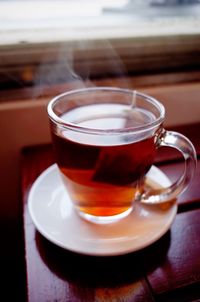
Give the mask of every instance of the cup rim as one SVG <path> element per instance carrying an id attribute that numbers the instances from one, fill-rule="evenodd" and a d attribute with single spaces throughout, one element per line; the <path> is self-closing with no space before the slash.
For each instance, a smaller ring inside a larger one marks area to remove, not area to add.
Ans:
<path id="1" fill-rule="evenodd" d="M 165 109 L 163 105 L 159 101 L 153 97 L 144 93 L 134 90 L 123 88 L 113 87 L 100 86 L 96 87 L 88 87 L 77 89 L 71 90 L 60 94 L 55 97 L 48 103 L 47 108 L 47 112 L 50 120 L 62 127 L 68 129 L 79 132 L 90 134 L 115 134 L 134 133 L 138 133 L 143 131 L 152 129 L 160 125 L 164 121 L 165 115 Z M 95 91 L 109 91 L 125 93 L 133 95 L 133 92 L 138 96 L 144 99 L 148 100 L 148 102 L 152 104 L 157 108 L 160 113 L 159 117 L 152 122 L 146 124 L 142 126 L 113 129 L 98 129 L 80 126 L 79 125 L 64 121 L 57 115 L 55 113 L 52 108 L 54 104 L 64 97 L 76 95 L 77 94 L 94 92 Z"/>

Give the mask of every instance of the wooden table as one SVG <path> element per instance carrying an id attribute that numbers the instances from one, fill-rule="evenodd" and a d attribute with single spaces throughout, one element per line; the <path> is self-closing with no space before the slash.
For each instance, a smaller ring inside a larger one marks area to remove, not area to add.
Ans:
<path id="1" fill-rule="evenodd" d="M 25 261 L 27 276 L 27 301 L 31 302 L 56 301 L 62 302 L 67 301 L 96 301 L 100 302 L 109 301 L 127 301 L 159 301 L 163 302 L 168 301 L 173 302 L 200 301 L 200 182 L 200 161 L 198 160 L 197 172 L 189 188 L 178 199 L 178 213 L 172 227 L 160 240 L 148 247 L 138 252 L 116 257 L 92 257 L 80 255 L 61 249 L 47 240 L 36 231 L 27 209 L 27 200 L 30 188 L 34 181 L 40 173 L 54 162 L 51 145 L 31 147 L 24 149 L 22 156 L 22 184 L 25 252 Z M 157 158 L 157 165 L 171 178 L 175 180 L 183 166 L 183 162 L 179 154 L 168 149 L 159 150 Z M 198 155 L 200 150 L 200 123 L 184 127 L 180 127 L 176 129 L 189 137 L 195 145 Z"/>

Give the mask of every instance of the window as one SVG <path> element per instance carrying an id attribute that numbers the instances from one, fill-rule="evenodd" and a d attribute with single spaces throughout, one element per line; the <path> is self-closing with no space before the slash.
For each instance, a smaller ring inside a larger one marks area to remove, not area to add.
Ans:
<path id="1" fill-rule="evenodd" d="M 49 0 L 39 1 L 16 1 L 0 1 L 1 38 L 0 43 L 0 88 L 40 85 L 47 85 L 80 79 L 113 75 L 136 74 L 190 70 L 196 70 L 200 63 L 200 6 L 199 1 L 195 0 L 180 1 L 176 0 L 91 0 L 63 0 L 53 1 Z"/>

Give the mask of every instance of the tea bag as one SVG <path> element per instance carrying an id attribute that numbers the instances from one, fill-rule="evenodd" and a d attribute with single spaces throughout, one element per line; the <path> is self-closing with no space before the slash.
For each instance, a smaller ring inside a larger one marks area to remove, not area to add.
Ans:
<path id="1" fill-rule="evenodd" d="M 134 175 L 134 171 L 138 171 L 138 168 L 134 167 L 136 163 L 133 163 L 132 157 L 127 154 L 128 150 L 121 145 L 121 149 L 117 147 L 108 147 L 102 150 L 99 157 L 95 168 L 95 172 L 93 176 L 93 181 L 98 182 L 109 184 L 118 185 L 125 185 L 130 184 L 137 179 L 138 175 Z"/>
<path id="2" fill-rule="evenodd" d="M 135 180 L 136 180 L 138 176 L 133 174 L 138 170 L 137 163 L 134 159 L 133 150 L 135 147 L 131 144 L 127 144 L 127 141 L 125 137 L 121 136 L 119 139 L 119 145 L 107 146 L 103 146 L 99 155 L 95 169 L 95 172 L 93 178 L 94 181 L 103 182 L 105 183 L 121 185 L 130 184 Z M 124 124 L 123 128 L 131 127 L 131 123 L 132 118 L 130 114 L 126 114 L 126 118 L 124 118 Z"/>
<path id="3" fill-rule="evenodd" d="M 101 152 L 100 152 L 93 177 L 94 181 L 102 182 L 112 184 L 122 185 L 126 185 L 131 184 L 137 180 L 139 180 L 141 176 L 143 176 L 148 165 L 148 160 L 146 157 L 146 150 L 142 152 L 142 147 L 148 147 L 148 141 L 146 146 L 143 140 L 141 142 L 140 139 L 141 134 L 138 134 L 139 138 L 134 133 L 134 139 L 131 132 L 127 131 L 126 134 L 119 135 L 118 141 L 118 145 L 108 146 L 102 146 Z M 143 125 L 146 115 L 142 111 L 135 109 L 136 101 L 136 91 L 133 91 L 130 101 L 130 107 L 128 107 L 121 112 L 123 124 L 121 125 L 121 129 L 125 129 L 137 127 Z M 133 142 L 136 138 L 136 140 L 133 144 Z"/>

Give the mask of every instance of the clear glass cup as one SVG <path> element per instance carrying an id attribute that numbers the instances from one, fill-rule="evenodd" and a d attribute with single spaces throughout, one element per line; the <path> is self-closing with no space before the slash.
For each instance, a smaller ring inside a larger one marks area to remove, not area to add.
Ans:
<path id="1" fill-rule="evenodd" d="M 190 140 L 181 134 L 173 131 L 166 131 L 163 127 L 165 116 L 165 110 L 162 104 L 152 97 L 133 90 L 105 87 L 87 88 L 66 92 L 52 99 L 48 105 L 48 112 L 56 161 L 65 187 L 77 212 L 86 219 L 97 223 L 112 222 L 122 218 L 132 211 L 134 201 L 153 204 L 162 203 L 173 199 L 186 189 L 195 171 L 196 165 L 196 152 Z M 183 173 L 177 181 L 168 187 L 157 190 L 145 188 L 145 176 L 155 161 L 156 150 L 163 146 L 173 147 L 181 152 L 185 161 L 185 168 Z"/>

